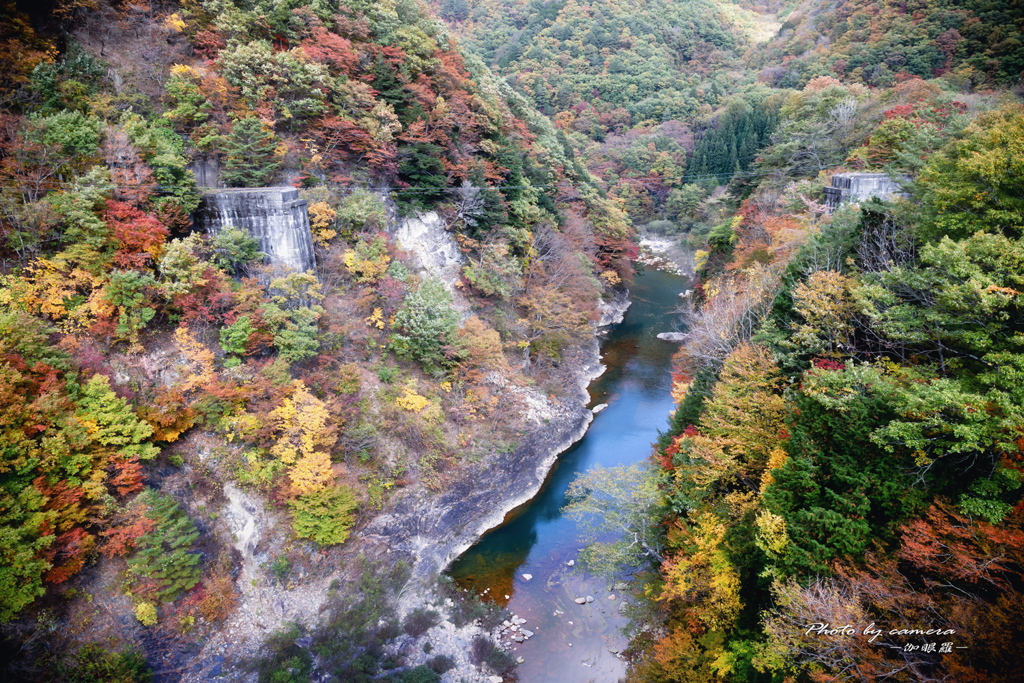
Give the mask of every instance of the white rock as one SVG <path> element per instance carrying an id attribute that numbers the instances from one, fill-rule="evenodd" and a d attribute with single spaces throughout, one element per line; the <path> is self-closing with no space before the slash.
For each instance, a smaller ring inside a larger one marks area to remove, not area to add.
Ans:
<path id="1" fill-rule="evenodd" d="M 532 574 L 524 573 L 523 575 L 522 573 L 522 577 L 525 581 L 529 581 L 533 578 Z"/>
<path id="2" fill-rule="evenodd" d="M 593 596 L 589 595 L 587 595 L 585 601 L 586 603 L 590 603 L 594 602 L 595 598 Z"/>
<path id="3" fill-rule="evenodd" d="M 520 664 L 524 663 L 525 659 L 521 656 L 516 659 L 517 663 Z"/>
<path id="4" fill-rule="evenodd" d="M 610 594 L 608 597 L 609 600 L 616 600 L 616 596 L 614 594 Z"/>
<path id="5" fill-rule="evenodd" d="M 569 567 L 573 567 L 575 563 L 574 560 L 570 560 L 566 562 L 566 565 Z"/>
<path id="6" fill-rule="evenodd" d="M 576 604 L 582 605 L 587 603 L 587 599 L 582 597 L 580 598 L 576 598 L 575 601 Z"/>
<path id="7" fill-rule="evenodd" d="M 488 679 L 488 683 L 503 683 L 503 680 L 501 676 L 489 676 Z"/>
<path id="8" fill-rule="evenodd" d="M 596 406 L 592 409 L 592 413 L 596 415 L 608 407 L 608 403 L 603 403 Z"/>
<path id="9" fill-rule="evenodd" d="M 531 638 L 534 634 L 534 633 L 526 629 L 522 629 L 521 632 L 526 638 Z"/>

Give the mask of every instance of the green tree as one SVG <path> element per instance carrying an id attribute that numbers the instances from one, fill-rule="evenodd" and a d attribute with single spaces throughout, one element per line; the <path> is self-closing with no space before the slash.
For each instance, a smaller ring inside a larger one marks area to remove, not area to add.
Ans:
<path id="1" fill-rule="evenodd" d="M 293 514 L 293 526 L 298 536 L 311 539 L 321 546 L 336 545 L 343 543 L 348 537 L 355 520 L 355 512 L 358 506 L 354 493 L 350 488 L 343 485 L 321 489 L 288 502 Z"/>
<path id="2" fill-rule="evenodd" d="M 664 511 L 656 474 L 651 467 L 639 464 L 612 468 L 598 467 L 578 476 L 569 486 L 564 512 L 580 526 L 587 546 L 580 557 L 586 567 L 611 576 L 624 570 L 640 568 L 645 562 L 663 561 L 660 534 L 657 524 Z"/>
<path id="3" fill-rule="evenodd" d="M 222 179 L 229 187 L 256 187 L 265 185 L 274 175 L 282 163 L 277 149 L 278 143 L 276 136 L 272 130 L 267 129 L 257 117 L 252 116 L 236 120 L 223 144 L 225 158 Z"/>
<path id="4" fill-rule="evenodd" d="M 458 341 L 458 317 L 452 296 L 441 282 L 434 277 L 422 282 L 415 292 L 406 297 L 403 307 L 396 313 L 394 325 L 397 331 L 392 338 L 392 344 L 398 354 L 420 361 L 428 371 L 438 366 L 453 365 L 456 360 L 456 345 Z"/>
<path id="5" fill-rule="evenodd" d="M 236 322 L 229 326 L 223 327 L 220 332 L 220 347 L 230 356 L 225 359 L 225 367 L 234 367 L 241 363 L 241 357 L 245 352 L 248 340 L 254 330 L 249 316 L 241 316 Z"/>
<path id="6" fill-rule="evenodd" d="M 172 600 L 198 583 L 201 571 L 199 564 L 201 556 L 191 548 L 199 535 L 194 523 L 184 512 L 173 498 L 150 489 L 139 496 L 149 508 L 146 514 L 155 524 L 154 530 L 140 538 L 137 551 L 128 561 L 129 569 L 135 574 L 155 582 L 163 600 Z"/>
<path id="7" fill-rule="evenodd" d="M 155 315 L 155 309 L 146 305 L 148 299 L 146 290 L 156 286 L 156 282 L 151 275 L 143 275 L 135 271 L 114 271 L 104 291 L 104 297 L 109 303 L 117 308 L 118 322 L 115 333 L 119 339 L 127 341 L 133 350 L 138 348 L 139 333 Z"/>
<path id="8" fill-rule="evenodd" d="M 246 273 L 246 266 L 265 257 L 264 253 L 259 251 L 259 241 L 241 229 L 227 226 L 218 232 L 213 243 L 213 259 L 216 264 L 236 277 L 240 277 Z"/>

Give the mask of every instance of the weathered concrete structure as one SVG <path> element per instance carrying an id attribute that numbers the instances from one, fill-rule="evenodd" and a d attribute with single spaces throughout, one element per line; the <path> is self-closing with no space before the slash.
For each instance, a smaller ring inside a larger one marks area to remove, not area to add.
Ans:
<path id="1" fill-rule="evenodd" d="M 824 204 L 833 209 L 839 206 L 843 201 L 859 202 L 866 201 L 874 197 L 885 199 L 895 196 L 904 196 L 900 182 L 894 180 L 886 173 L 841 173 L 833 175 L 831 187 L 824 188 L 825 199 Z"/>
<path id="2" fill-rule="evenodd" d="M 271 265 L 287 270 L 300 271 L 315 270 L 316 265 L 306 201 L 298 197 L 298 191 L 290 187 L 224 189 L 206 194 L 195 214 L 196 228 L 215 234 L 226 227 L 233 227 L 245 230 L 260 242 L 260 250 L 267 254 Z"/>

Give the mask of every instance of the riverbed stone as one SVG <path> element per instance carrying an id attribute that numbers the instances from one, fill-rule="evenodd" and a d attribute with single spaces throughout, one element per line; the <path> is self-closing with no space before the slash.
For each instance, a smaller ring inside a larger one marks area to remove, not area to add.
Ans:
<path id="1" fill-rule="evenodd" d="M 585 602 L 589 604 L 590 603 L 594 603 L 595 599 L 592 595 L 587 595 L 585 599 Z"/>
<path id="2" fill-rule="evenodd" d="M 565 564 L 569 567 L 573 567 L 575 564 L 574 560 L 570 560 Z"/>
<path id="3" fill-rule="evenodd" d="M 575 603 L 581 605 L 585 604 L 587 603 L 587 599 L 582 597 L 580 597 L 575 599 Z"/>
<path id="4" fill-rule="evenodd" d="M 523 573 L 525 574 L 522 574 L 522 578 L 526 581 L 530 581 L 533 577 L 532 574 L 527 573 Z"/>

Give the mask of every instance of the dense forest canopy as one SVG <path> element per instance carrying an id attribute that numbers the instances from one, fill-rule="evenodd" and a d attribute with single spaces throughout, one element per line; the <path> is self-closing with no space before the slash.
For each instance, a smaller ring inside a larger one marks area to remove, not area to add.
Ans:
<path id="1" fill-rule="evenodd" d="M 420 638 L 441 616 L 423 607 L 399 619 L 395 595 L 407 577 L 403 563 L 356 559 L 360 531 L 403 495 L 427 504 L 502 462 L 540 418 L 571 401 L 604 301 L 623 294 L 633 278 L 639 232 L 693 252 L 695 287 L 682 301 L 683 335 L 672 381 L 677 407 L 648 464 L 624 471 L 617 514 L 632 525 L 645 550 L 631 554 L 635 616 L 629 676 L 634 681 L 1018 681 L 1024 587 L 1024 412 L 1021 302 L 1024 243 L 1024 10 L 1010 0 L 870 2 L 440 0 L 431 7 L 415 0 L 59 0 L 41 7 L 4 2 L 0 28 L 0 613 L 11 675 L 37 680 L 146 680 L 154 643 L 211 637 L 259 590 L 317 592 L 324 619 L 278 632 L 249 664 L 262 681 L 305 680 L 328 672 L 339 680 L 437 681 L 457 665 L 443 655 L 402 671 L 385 648 L 401 634 Z M 306 203 L 317 268 L 306 273 L 274 271 L 258 240 L 243 229 L 196 230 L 196 211 L 212 184 L 241 188 L 291 185 Z M 218 512 L 247 496 L 281 520 L 255 568 Z M 841 173 L 883 173 L 901 192 L 828 207 L 823 190 Z M 811 623 L 953 630 L 938 650 L 919 638 L 870 640 L 810 632 Z M 487 623 L 496 613 L 439 586 L 453 623 Z M 482 637 L 467 658 L 477 670 L 508 674 L 515 661 Z M 450 277 L 428 273 L 416 259 L 432 247 L 455 254 Z M 397 229 L 434 225 L 441 248 L 399 243 Z M 595 480 L 573 488 L 578 507 L 588 505 Z M 327 579 L 343 566 L 347 590 Z"/>

